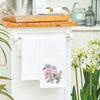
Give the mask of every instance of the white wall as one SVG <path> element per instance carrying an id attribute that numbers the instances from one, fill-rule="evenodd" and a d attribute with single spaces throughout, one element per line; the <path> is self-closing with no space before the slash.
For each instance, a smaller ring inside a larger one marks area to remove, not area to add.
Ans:
<path id="1" fill-rule="evenodd" d="M 52 8 L 53 7 L 63 7 L 63 6 L 67 7 L 71 10 L 73 6 L 74 3 L 78 1 L 78 3 L 79 1 L 82 7 L 87 9 L 90 4 L 91 6 L 91 0 L 49 0 L 49 2 Z"/>

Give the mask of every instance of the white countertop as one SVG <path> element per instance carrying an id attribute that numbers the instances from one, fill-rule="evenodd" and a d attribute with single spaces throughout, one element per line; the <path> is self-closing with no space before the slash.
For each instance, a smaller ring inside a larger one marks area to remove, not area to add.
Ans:
<path id="1" fill-rule="evenodd" d="M 72 29 L 74 31 L 100 31 L 100 25 L 97 25 L 93 27 L 80 26 L 73 26 Z"/>

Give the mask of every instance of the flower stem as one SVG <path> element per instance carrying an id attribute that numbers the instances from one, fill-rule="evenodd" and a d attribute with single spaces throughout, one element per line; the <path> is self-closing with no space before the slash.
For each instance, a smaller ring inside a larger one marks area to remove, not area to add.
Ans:
<path id="1" fill-rule="evenodd" d="M 80 71 L 81 81 L 81 87 L 83 91 L 83 82 L 82 73 L 82 69 L 80 67 Z"/>
<path id="2" fill-rule="evenodd" d="M 92 95 L 92 73 L 90 73 L 90 99 Z"/>
<path id="3" fill-rule="evenodd" d="M 75 70 L 76 82 L 77 92 L 78 100 L 79 100 L 79 94 L 78 85 L 78 81 L 77 72 L 77 68 L 75 68 Z"/>

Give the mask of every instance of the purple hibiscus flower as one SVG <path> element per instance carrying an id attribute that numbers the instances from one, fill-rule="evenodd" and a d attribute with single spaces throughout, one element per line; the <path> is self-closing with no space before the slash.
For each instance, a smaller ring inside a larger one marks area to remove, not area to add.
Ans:
<path id="1" fill-rule="evenodd" d="M 45 68 L 48 70 L 52 69 L 51 68 L 51 65 L 49 64 L 45 64 Z"/>
<path id="2" fill-rule="evenodd" d="M 53 83 L 54 82 L 54 78 L 52 77 L 50 77 L 49 82 Z"/>

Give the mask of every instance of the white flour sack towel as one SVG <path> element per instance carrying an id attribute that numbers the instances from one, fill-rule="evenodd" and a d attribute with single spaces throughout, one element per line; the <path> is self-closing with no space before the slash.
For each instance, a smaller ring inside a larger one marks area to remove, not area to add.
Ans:
<path id="1" fill-rule="evenodd" d="M 62 34 L 63 35 L 57 35 L 43 36 L 41 40 L 40 41 L 40 88 L 61 88 L 65 87 L 65 76 L 66 60 L 66 35 Z"/>
<path id="2" fill-rule="evenodd" d="M 21 76 L 22 80 L 39 80 L 39 40 L 38 36 L 23 36 L 22 39 L 22 63 L 21 72 Z"/>

